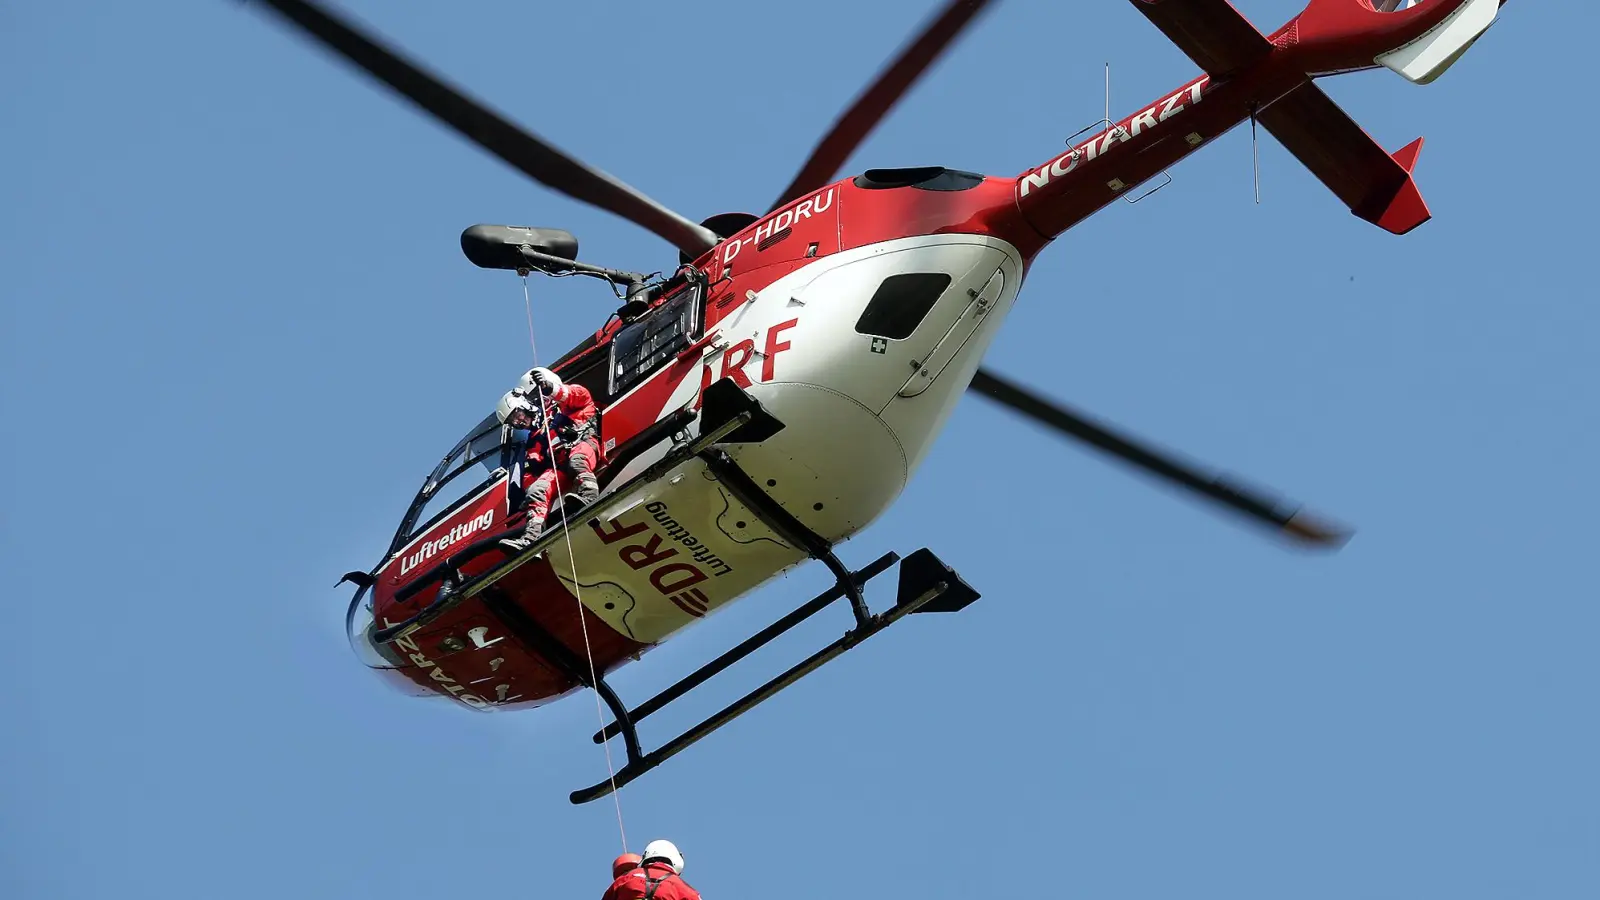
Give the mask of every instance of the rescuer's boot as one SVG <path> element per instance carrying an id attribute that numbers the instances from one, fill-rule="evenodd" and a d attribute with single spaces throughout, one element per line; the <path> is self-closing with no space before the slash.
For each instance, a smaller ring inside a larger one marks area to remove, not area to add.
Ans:
<path id="1" fill-rule="evenodd" d="M 574 494 L 585 509 L 599 498 L 600 491 L 595 474 L 590 473 L 584 473 L 577 478 L 577 489 Z"/>
<path id="2" fill-rule="evenodd" d="M 511 538 L 501 539 L 498 543 L 500 547 L 515 552 L 521 552 L 526 550 L 534 544 L 542 533 L 544 520 L 530 515 L 527 520 L 522 536 L 518 538 Z"/>

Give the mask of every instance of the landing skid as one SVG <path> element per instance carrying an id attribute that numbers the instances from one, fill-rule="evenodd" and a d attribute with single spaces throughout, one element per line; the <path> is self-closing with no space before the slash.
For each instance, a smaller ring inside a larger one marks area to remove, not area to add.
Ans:
<path id="1" fill-rule="evenodd" d="M 601 677 L 591 684 L 613 713 L 614 721 L 592 737 L 597 744 L 622 735 L 628 762 L 609 779 L 570 794 L 571 803 L 580 804 L 611 794 L 817 669 L 906 616 L 920 612 L 955 612 L 975 601 L 979 595 L 924 547 L 902 561 L 891 551 L 861 570 L 851 571 L 838 559 L 831 545 L 769 496 L 723 449 L 709 445 L 696 453 L 721 485 L 787 543 L 805 550 L 811 558 L 822 561 L 835 576 L 834 586 L 630 711 Z M 824 648 L 649 753 L 643 752 L 637 732 L 637 724 L 842 597 L 849 599 L 856 626 Z M 761 410 L 760 405 L 729 382 L 712 386 L 724 389 L 714 398 L 708 389 L 705 407 L 708 420 L 747 421 L 730 439 L 761 441 L 781 427 Z M 881 613 L 872 614 L 863 597 L 862 586 L 900 561 L 900 583 L 895 606 Z"/>
<path id="2" fill-rule="evenodd" d="M 965 607 L 980 596 L 925 547 L 902 560 L 890 551 L 859 571 L 848 571 L 829 549 L 813 555 L 837 574 L 834 586 L 630 711 L 601 678 L 594 686 L 616 720 L 592 737 L 597 744 L 621 734 L 629 761 L 609 779 L 570 794 L 571 803 L 581 804 L 609 795 L 840 655 L 908 615 L 921 612 L 955 612 Z M 827 646 L 649 753 L 642 752 L 637 732 L 638 721 L 659 710 L 842 597 L 849 597 L 856 617 L 856 626 Z M 900 580 L 895 606 L 883 612 L 871 614 L 861 596 L 861 587 L 899 562 Z"/>

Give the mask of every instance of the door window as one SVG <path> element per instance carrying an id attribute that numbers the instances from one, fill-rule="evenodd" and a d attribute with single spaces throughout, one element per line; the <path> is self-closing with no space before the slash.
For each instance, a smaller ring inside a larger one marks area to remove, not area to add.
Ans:
<path id="1" fill-rule="evenodd" d="M 701 311 L 702 287 L 697 283 L 686 286 L 679 294 L 620 331 L 613 340 L 610 371 L 610 397 L 614 399 L 625 393 L 690 346 L 698 337 L 702 320 Z"/>

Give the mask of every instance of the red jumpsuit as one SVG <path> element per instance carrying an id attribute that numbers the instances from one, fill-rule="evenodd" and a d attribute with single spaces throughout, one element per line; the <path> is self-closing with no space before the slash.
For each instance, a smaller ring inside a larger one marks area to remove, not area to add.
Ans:
<path id="1" fill-rule="evenodd" d="M 597 408 L 589 389 L 577 384 L 564 384 L 546 399 L 546 421 L 551 432 L 537 431 L 532 435 L 526 454 L 527 471 L 533 475 L 525 488 L 530 519 L 544 520 L 553 499 L 574 489 L 586 504 L 598 498 L 598 484 L 594 473 L 600 460 L 600 448 L 593 426 Z M 583 435 L 570 445 L 561 438 L 563 433 Z M 555 439 L 555 453 L 550 453 L 550 439 Z"/>
<path id="2" fill-rule="evenodd" d="M 699 893 L 674 873 L 671 867 L 660 862 L 652 862 L 646 866 L 629 871 L 614 881 L 604 894 L 602 900 L 643 900 L 649 889 L 650 880 L 659 881 L 651 900 L 701 900 Z"/>

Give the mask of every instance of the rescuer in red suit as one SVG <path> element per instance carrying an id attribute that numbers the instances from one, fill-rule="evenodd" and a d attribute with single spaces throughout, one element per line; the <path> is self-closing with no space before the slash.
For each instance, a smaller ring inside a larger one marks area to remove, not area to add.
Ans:
<path id="1" fill-rule="evenodd" d="M 682 879 L 683 859 L 677 848 L 670 841 L 658 840 L 648 844 L 642 856 L 642 864 L 637 868 L 624 872 L 614 880 L 603 896 L 603 900 L 701 900 L 700 894 Z"/>
<path id="2" fill-rule="evenodd" d="M 526 550 L 541 535 L 551 502 L 570 491 L 586 506 L 599 498 L 599 488 L 595 473 L 601 458 L 596 427 L 597 407 L 588 389 L 579 384 L 564 384 L 552 370 L 540 367 L 530 370 L 510 396 L 524 400 L 524 404 L 503 401 L 502 406 L 511 406 L 507 424 L 532 431 L 525 455 L 527 473 L 532 479 L 525 484 L 527 521 L 521 537 L 500 540 L 500 546 L 515 552 Z M 536 414 L 542 406 L 543 415 Z"/>

